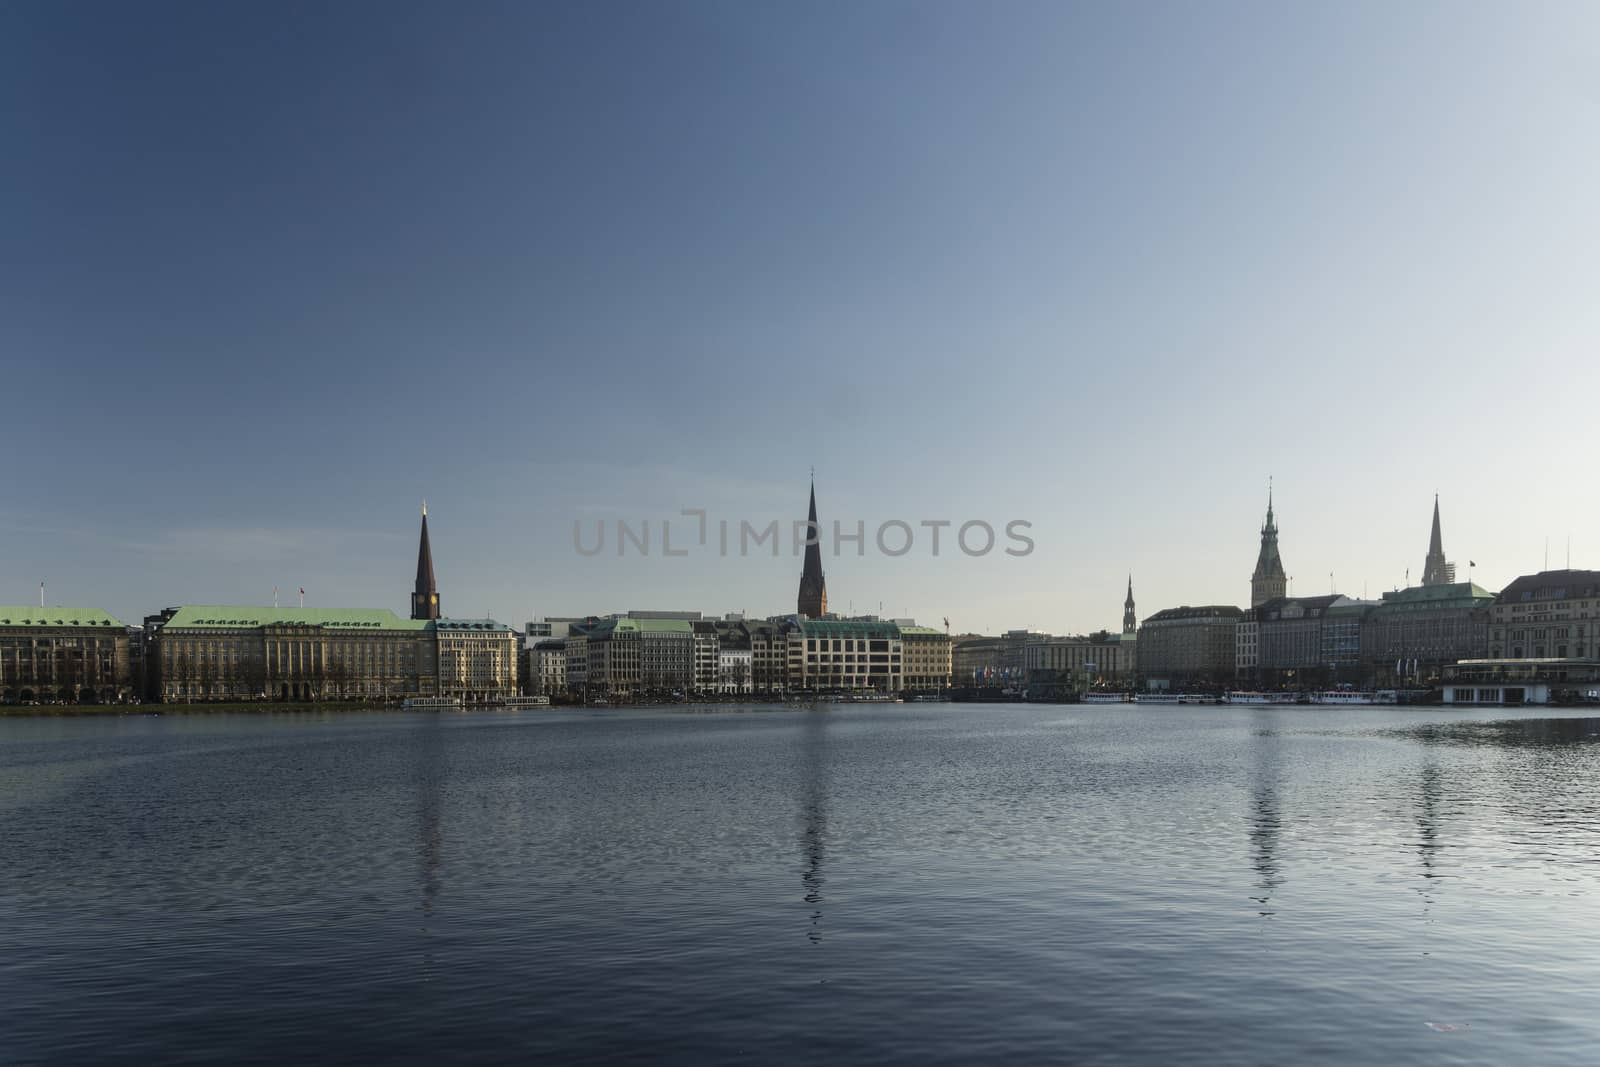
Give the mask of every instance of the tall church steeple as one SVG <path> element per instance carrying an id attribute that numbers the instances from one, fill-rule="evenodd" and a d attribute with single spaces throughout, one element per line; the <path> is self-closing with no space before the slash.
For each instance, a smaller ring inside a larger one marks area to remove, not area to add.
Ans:
<path id="1" fill-rule="evenodd" d="M 1425 561 L 1423 576 L 1421 582 L 1423 586 L 1450 584 L 1454 582 L 1454 565 L 1446 561 L 1442 547 L 1442 543 L 1438 494 L 1435 495 L 1429 551 Z"/>
<path id="2" fill-rule="evenodd" d="M 428 530 L 426 503 L 422 504 L 422 517 L 415 588 L 412 597 L 411 619 L 416 620 L 435 620 L 440 618 L 439 598 L 434 574 Z"/>
<path id="3" fill-rule="evenodd" d="M 797 601 L 797 613 L 812 618 L 819 618 L 826 614 L 827 606 L 826 586 L 822 568 L 820 550 L 820 528 L 818 521 L 813 477 L 810 494 L 808 518 L 808 533 Z"/>
<path id="4" fill-rule="evenodd" d="M 1251 607 L 1257 607 L 1269 600 L 1286 595 L 1287 579 L 1279 553 L 1278 535 L 1273 508 L 1271 487 L 1269 481 L 1269 500 L 1265 522 L 1261 530 L 1261 544 L 1256 567 L 1251 580 Z"/>
<path id="5" fill-rule="evenodd" d="M 1137 620 L 1135 610 L 1135 604 L 1131 581 L 1131 572 L 1128 579 L 1127 593 L 1124 606 L 1123 627 L 1123 634 L 1130 635 L 1137 631 Z"/>

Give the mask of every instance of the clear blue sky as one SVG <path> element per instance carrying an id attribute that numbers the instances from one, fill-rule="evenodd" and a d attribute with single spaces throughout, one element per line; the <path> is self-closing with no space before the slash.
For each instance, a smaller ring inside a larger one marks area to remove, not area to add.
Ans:
<path id="1" fill-rule="evenodd" d="M 1493 588 L 1550 560 L 1600 568 L 1599 436 L 1591 409 L 1600 381 L 1600 9 L 1591 4 L 919 4 L 9 4 L 0 9 L 0 341 L 7 477 L 0 521 L 0 602 L 31 602 L 43 577 L 51 602 L 99 606 L 129 619 L 177 602 L 258 602 L 305 585 L 310 604 L 407 608 L 420 499 L 427 497 L 444 610 L 506 619 L 646 607 L 792 611 L 796 559 L 576 555 L 573 521 L 657 520 L 694 506 L 736 521 L 799 517 L 814 464 L 823 520 L 1030 520 L 1032 556 L 825 558 L 833 603 L 975 630 L 1115 627 L 1130 570 L 1143 614 L 1181 603 L 1245 601 L 1270 474 L 1296 592 L 1383 590 L 1420 576 L 1433 492 L 1442 493 L 1447 552 Z"/>

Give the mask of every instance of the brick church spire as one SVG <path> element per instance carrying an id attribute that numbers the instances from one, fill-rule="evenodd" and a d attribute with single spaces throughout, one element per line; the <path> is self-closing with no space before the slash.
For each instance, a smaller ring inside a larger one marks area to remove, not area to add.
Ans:
<path id="1" fill-rule="evenodd" d="M 411 619 L 416 620 L 435 620 L 440 618 L 439 600 L 431 555 L 427 518 L 426 502 L 422 506 L 422 517 L 415 589 L 412 595 Z"/>
<path id="2" fill-rule="evenodd" d="M 810 494 L 808 518 L 808 535 L 798 593 L 797 604 L 798 614 L 818 619 L 827 613 L 827 595 L 820 554 L 820 527 L 818 521 L 813 477 Z"/>
<path id="3" fill-rule="evenodd" d="M 1287 579 L 1279 553 L 1278 535 L 1273 508 L 1271 487 L 1269 481 L 1269 500 L 1265 522 L 1261 530 L 1261 544 L 1256 568 L 1251 580 L 1251 607 L 1257 607 L 1269 600 L 1286 595 Z"/>

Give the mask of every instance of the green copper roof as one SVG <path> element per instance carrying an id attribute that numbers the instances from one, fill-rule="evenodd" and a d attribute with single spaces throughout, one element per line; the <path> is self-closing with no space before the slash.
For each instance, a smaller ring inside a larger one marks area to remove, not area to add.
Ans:
<path id="1" fill-rule="evenodd" d="M 287 625 L 316 626 L 346 630 L 378 630 L 424 631 L 431 627 L 431 621 L 403 619 L 388 609 L 271 608 L 267 607 L 215 605 L 184 605 L 166 625 L 166 629 L 198 628 L 247 629 Z"/>
<path id="2" fill-rule="evenodd" d="M 897 627 L 902 636 L 945 636 L 944 632 L 935 628 L 923 626 L 901 625 Z"/>
<path id="3" fill-rule="evenodd" d="M 1495 594 L 1473 583 L 1452 583 L 1430 586 L 1419 586 L 1383 593 L 1377 612 L 1382 615 L 1443 610 L 1486 606 L 1495 600 Z"/>
<path id="4" fill-rule="evenodd" d="M 38 627 L 43 626 L 123 628 L 124 624 L 104 611 L 94 608 L 68 607 L 10 606 L 0 605 L 0 627 Z"/>

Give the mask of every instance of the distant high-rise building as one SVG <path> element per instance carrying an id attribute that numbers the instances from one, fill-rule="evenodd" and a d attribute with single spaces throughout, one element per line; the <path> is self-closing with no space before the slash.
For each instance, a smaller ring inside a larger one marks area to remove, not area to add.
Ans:
<path id="1" fill-rule="evenodd" d="M 820 527 L 818 523 L 814 484 L 813 480 L 810 493 L 807 542 L 805 550 L 802 574 L 800 579 L 797 602 L 797 614 L 818 620 L 827 613 L 827 594 L 820 553 Z"/>
<path id="2" fill-rule="evenodd" d="M 422 507 L 420 542 L 415 587 L 412 597 L 411 620 L 436 620 L 441 617 L 439 599 L 431 556 L 428 528 L 426 503 Z"/>
<path id="3" fill-rule="evenodd" d="M 1455 580 L 1454 564 L 1446 561 L 1442 547 L 1440 519 L 1438 497 L 1436 493 L 1433 515 L 1429 550 L 1425 563 L 1421 585 L 1432 586 L 1453 584 Z"/>
<path id="4" fill-rule="evenodd" d="M 1135 605 L 1130 573 L 1128 580 L 1127 594 L 1125 600 L 1122 633 L 1129 635 L 1135 634 L 1137 628 L 1137 617 L 1135 611 Z"/>
<path id="5" fill-rule="evenodd" d="M 1269 600 L 1285 596 L 1287 592 L 1287 577 L 1280 557 L 1278 543 L 1278 531 L 1275 523 L 1271 491 L 1269 487 L 1269 500 L 1265 523 L 1261 530 L 1261 542 L 1257 565 L 1251 580 L 1251 607 L 1258 607 Z"/>

